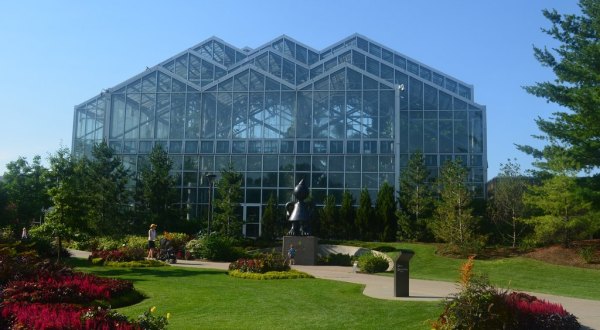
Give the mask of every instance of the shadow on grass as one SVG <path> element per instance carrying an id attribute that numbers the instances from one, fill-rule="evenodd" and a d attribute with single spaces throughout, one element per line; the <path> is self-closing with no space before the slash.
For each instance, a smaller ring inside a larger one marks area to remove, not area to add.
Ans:
<path id="1" fill-rule="evenodd" d="M 228 271 L 211 269 L 200 269 L 178 268 L 166 266 L 164 267 L 143 267 L 129 268 L 109 267 L 98 265 L 93 265 L 88 260 L 79 258 L 70 258 L 64 263 L 80 271 L 91 272 L 97 275 L 105 277 L 114 277 L 118 276 L 124 279 L 129 279 L 135 281 L 145 281 L 135 276 L 145 277 L 180 278 L 184 278 L 194 276 L 226 275 Z"/>

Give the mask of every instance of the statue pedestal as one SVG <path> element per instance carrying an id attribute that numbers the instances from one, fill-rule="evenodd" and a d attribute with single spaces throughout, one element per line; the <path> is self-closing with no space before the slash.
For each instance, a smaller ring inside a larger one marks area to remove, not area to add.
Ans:
<path id="1" fill-rule="evenodd" d="M 300 265 L 316 265 L 317 261 L 318 242 L 318 238 L 313 236 L 283 236 L 283 241 L 282 252 L 285 258 L 292 243 L 296 251 L 295 260 L 295 264 Z"/>

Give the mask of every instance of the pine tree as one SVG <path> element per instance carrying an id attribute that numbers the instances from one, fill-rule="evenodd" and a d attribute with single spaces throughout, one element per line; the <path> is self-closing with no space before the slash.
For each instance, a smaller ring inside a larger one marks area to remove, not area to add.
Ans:
<path id="1" fill-rule="evenodd" d="M 568 109 L 568 111 L 558 111 L 549 119 L 538 118 L 536 122 L 539 128 L 545 134 L 539 138 L 550 143 L 541 150 L 528 146 L 518 146 L 521 150 L 538 158 L 551 158 L 558 153 L 573 160 L 573 169 L 592 169 L 600 167 L 600 110 L 600 92 L 598 88 L 600 81 L 600 2 L 596 0 L 580 0 L 581 15 L 561 15 L 555 10 L 544 10 L 543 14 L 551 22 L 552 28 L 542 30 L 561 44 L 551 50 L 534 47 L 534 55 L 543 66 L 551 68 L 557 78 L 553 81 L 541 82 L 525 88 L 527 92 Z M 540 161 L 539 166 L 544 170 L 545 164 Z"/>
<path id="2" fill-rule="evenodd" d="M 399 202 L 400 206 L 396 214 L 398 221 L 398 239 L 404 239 L 429 240 L 431 235 L 428 228 L 428 224 L 431 220 L 433 208 L 433 201 L 431 189 L 427 180 L 429 176 L 429 171 L 425 165 L 423 154 L 419 152 L 415 152 L 411 157 L 405 170 L 401 172 L 399 180 Z"/>
<path id="3" fill-rule="evenodd" d="M 395 240 L 397 228 L 396 213 L 396 202 L 394 196 L 394 187 L 390 185 L 386 180 L 380 188 L 377 198 L 375 210 L 377 218 L 380 224 L 379 233 L 379 239 L 382 241 L 390 242 Z"/>
<path id="4" fill-rule="evenodd" d="M 433 233 L 438 240 L 448 243 L 452 246 L 457 247 L 463 252 L 473 252 L 482 246 L 483 241 L 476 233 L 476 219 L 472 216 L 471 199 L 471 195 L 465 183 L 467 175 L 466 169 L 461 165 L 460 161 L 448 161 L 442 167 L 439 181 L 440 197 L 435 212 L 435 220 L 433 224 Z"/>
<path id="5" fill-rule="evenodd" d="M 339 209 L 340 231 L 341 238 L 346 239 L 351 239 L 356 238 L 355 213 L 354 200 L 352 195 L 349 191 L 345 190 L 342 196 L 342 200 L 341 205 Z"/>
<path id="6" fill-rule="evenodd" d="M 359 202 L 359 206 L 356 212 L 355 222 L 358 234 L 358 239 L 368 241 L 374 239 L 374 230 L 373 226 L 374 218 L 374 213 L 372 205 L 372 201 L 369 193 L 367 189 L 363 188 L 361 191 Z"/>
<path id="7" fill-rule="evenodd" d="M 215 203 L 214 226 L 217 231 L 226 236 L 235 237 L 242 234 L 242 219 L 239 215 L 238 211 L 242 198 L 242 189 L 241 187 L 243 179 L 242 175 L 234 169 L 233 164 L 230 163 L 229 166 L 221 171 L 221 176 L 217 184 L 217 195 L 215 199 Z"/>
<path id="8" fill-rule="evenodd" d="M 278 220 L 277 213 L 277 207 L 276 200 L 274 194 L 271 194 L 265 206 L 262 214 L 262 218 L 261 237 L 266 240 L 270 241 L 276 238 L 276 229 Z"/>
<path id="9" fill-rule="evenodd" d="M 320 235 L 324 238 L 338 238 L 338 233 L 336 232 L 337 214 L 336 200 L 334 195 L 327 195 L 323 201 L 324 205 L 319 211 L 320 229 Z"/>

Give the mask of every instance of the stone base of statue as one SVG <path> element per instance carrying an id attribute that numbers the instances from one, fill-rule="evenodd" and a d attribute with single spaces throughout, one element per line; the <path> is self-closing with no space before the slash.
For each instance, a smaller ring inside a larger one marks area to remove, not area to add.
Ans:
<path id="1" fill-rule="evenodd" d="M 288 252 L 291 244 L 296 251 L 295 260 L 295 264 L 300 265 L 317 265 L 318 238 L 314 236 L 284 236 L 283 239 L 282 253 L 287 259 Z"/>

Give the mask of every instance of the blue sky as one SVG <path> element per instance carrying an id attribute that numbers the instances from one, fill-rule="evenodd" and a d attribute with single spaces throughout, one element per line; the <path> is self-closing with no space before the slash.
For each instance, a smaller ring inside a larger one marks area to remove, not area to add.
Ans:
<path id="1" fill-rule="evenodd" d="M 551 70 L 540 66 L 533 56 L 532 45 L 554 47 L 556 42 L 540 30 L 551 25 L 541 14 L 543 8 L 555 8 L 561 13 L 580 13 L 577 1 L 506 0 L 498 1 L 464 0 L 449 1 L 419 0 L 326 1 L 322 0 L 279 1 L 150 1 L 34 1 L 23 0 L 0 2 L 0 174 L 4 172 L 7 163 L 23 156 L 30 160 L 35 154 L 45 158 L 62 146 L 71 147 L 74 106 L 166 59 L 212 36 L 216 36 L 235 46 L 255 48 L 283 34 L 318 49 L 322 49 L 356 32 L 441 71 L 473 85 L 476 103 L 487 105 L 488 148 L 488 178 L 494 177 L 507 158 L 516 158 L 524 169 L 530 168 L 532 159 L 516 150 L 514 143 L 541 146 L 531 135 L 539 133 L 533 120 L 539 116 L 546 118 L 560 108 L 524 92 L 522 86 L 554 79 Z"/>

